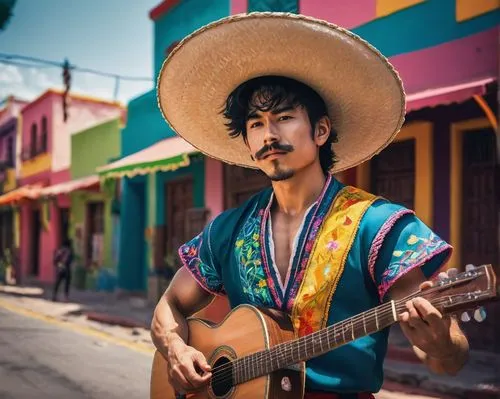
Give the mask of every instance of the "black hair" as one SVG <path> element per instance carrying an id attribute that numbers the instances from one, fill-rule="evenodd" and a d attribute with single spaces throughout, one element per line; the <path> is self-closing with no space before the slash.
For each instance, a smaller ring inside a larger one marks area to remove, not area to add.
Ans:
<path id="1" fill-rule="evenodd" d="M 307 112 L 311 125 L 311 132 L 313 136 L 316 123 L 324 116 L 329 117 L 325 102 L 317 92 L 307 85 L 294 79 L 281 76 L 262 76 L 246 81 L 239 86 L 228 96 L 223 114 L 228 121 L 226 124 L 231 138 L 235 138 L 241 135 L 245 141 L 247 137 L 246 124 L 249 113 L 256 110 L 267 112 L 285 104 L 293 106 L 303 106 Z M 337 161 L 332 145 L 337 141 L 337 134 L 333 127 L 326 142 L 320 147 L 319 154 L 321 167 L 324 173 L 328 173 Z"/>

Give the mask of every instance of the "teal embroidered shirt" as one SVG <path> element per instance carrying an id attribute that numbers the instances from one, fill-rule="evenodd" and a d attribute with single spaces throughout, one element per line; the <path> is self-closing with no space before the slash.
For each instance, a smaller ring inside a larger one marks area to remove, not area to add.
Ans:
<path id="1" fill-rule="evenodd" d="M 185 266 L 204 289 L 216 295 L 227 295 L 232 308 L 242 304 L 247 304 L 276 309 L 290 313 L 317 235 L 336 195 L 343 186 L 339 181 L 330 176 L 321 195 L 307 212 L 297 234 L 287 277 L 283 285 L 274 261 L 270 207 L 273 200 L 272 189 L 267 189 L 257 194 L 240 207 L 226 211 L 210 222 L 201 233 L 179 249 L 180 256 Z M 418 267 L 428 279 L 438 272 L 451 253 L 451 246 L 441 239 L 410 210 L 383 199 L 377 199 L 368 209 L 362 218 L 353 245 L 349 251 L 343 273 L 333 297 L 328 316 L 328 325 L 344 320 L 376 306 L 386 299 L 389 289 L 401 276 Z M 388 328 L 379 332 L 363 337 L 307 362 L 306 377 L 306 389 L 311 391 L 350 392 L 379 392 L 383 382 L 383 362 L 387 349 Z"/>

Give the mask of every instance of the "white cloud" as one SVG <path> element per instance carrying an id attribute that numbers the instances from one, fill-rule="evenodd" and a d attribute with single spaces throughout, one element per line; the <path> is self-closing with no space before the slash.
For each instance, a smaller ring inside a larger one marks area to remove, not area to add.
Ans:
<path id="1" fill-rule="evenodd" d="M 63 89 L 62 73 L 60 68 L 31 68 L 2 64 L 0 62 L 0 98 L 4 98 L 9 95 L 14 95 L 30 101 L 41 95 L 45 91 L 50 88 L 59 89 Z M 114 100 L 115 82 L 113 78 L 99 76 L 94 74 L 74 72 L 71 81 L 71 91 L 77 93 L 108 100 Z M 125 104 L 132 98 L 137 96 L 149 90 L 153 87 L 153 82 L 148 82 L 120 81 L 117 100 Z"/>
<path id="2" fill-rule="evenodd" d="M 20 84 L 23 82 L 23 78 L 17 67 L 13 65 L 10 65 L 0 64 L 0 83 L 11 84 Z"/>

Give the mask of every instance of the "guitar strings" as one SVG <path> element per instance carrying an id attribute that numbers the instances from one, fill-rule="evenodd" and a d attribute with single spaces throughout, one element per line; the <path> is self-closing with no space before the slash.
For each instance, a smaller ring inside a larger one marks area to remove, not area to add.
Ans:
<path id="1" fill-rule="evenodd" d="M 372 312 L 382 316 L 386 315 L 386 312 L 392 312 L 392 307 L 390 307 L 391 302 L 387 302 L 375 308 L 367 310 L 352 318 L 351 319 L 351 324 L 356 321 L 357 322 L 360 318 L 364 319 L 365 315 Z M 395 306 L 398 307 L 409 300 L 421 296 L 422 292 L 423 291 L 419 290 L 404 297 L 400 299 L 395 301 Z M 239 358 L 225 364 L 212 369 L 212 372 L 222 368 L 232 367 L 232 363 L 240 362 L 245 358 Z M 439 291 L 443 288 L 436 285 L 436 287 L 432 287 L 426 290 L 424 294 L 428 295 L 434 292 Z M 344 324 L 347 324 L 347 319 L 338 323 L 341 324 L 337 327 L 344 327 Z M 268 350 L 259 352 L 265 354 L 262 356 L 256 360 L 261 360 L 265 355 Z M 287 343 L 282 343 L 271 348 L 274 349 L 283 345 Z M 380 309 L 380 313 L 376 313 L 376 309 Z M 244 356 L 249 357 L 256 354 Z"/>
<path id="2" fill-rule="evenodd" d="M 247 368 L 245 364 L 245 359 L 246 357 L 248 363 L 252 363 L 252 365 L 270 356 L 270 361 L 284 359 L 286 358 L 286 353 L 279 353 L 280 349 L 286 344 L 291 342 L 287 342 L 274 346 L 271 350 L 277 355 L 273 360 L 273 354 L 268 350 L 258 352 L 257 354 L 246 356 L 244 358 L 236 359 L 213 369 L 212 371 L 217 382 L 231 382 L 233 374 L 238 376 L 241 371 L 246 372 Z M 328 328 L 316 335 L 310 334 L 304 341 L 304 346 L 318 338 L 327 338 Z M 341 322 L 338 328 L 352 325 L 358 327 L 362 325 L 359 322 L 363 314 L 368 312 L 364 312 L 354 318 L 349 322 Z M 376 314 L 382 318 L 386 317 L 392 313 L 392 307 L 387 306 L 391 303 L 383 305 L 389 307 Z M 406 298 L 396 302 L 395 306 L 399 312 L 400 311 L 405 309 L 403 302 Z M 441 305 L 449 302 L 449 298 L 450 297 L 433 302 L 436 305 Z M 242 376 L 246 377 L 246 373 L 242 373 Z M 301 346 L 299 342 L 299 352 Z M 237 366 L 233 366 L 235 362 Z M 253 366 L 251 370 L 255 370 Z"/>

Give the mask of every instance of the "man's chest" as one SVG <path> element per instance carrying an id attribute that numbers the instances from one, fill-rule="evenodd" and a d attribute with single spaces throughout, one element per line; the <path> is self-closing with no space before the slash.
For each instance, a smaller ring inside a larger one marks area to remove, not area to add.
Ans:
<path id="1" fill-rule="evenodd" d="M 292 218 L 284 217 L 279 214 L 274 214 L 272 217 L 268 234 L 272 242 L 270 250 L 270 254 L 275 264 L 281 282 L 285 285 L 291 271 L 293 260 L 293 256 L 297 249 L 298 237 L 301 235 L 304 224 L 304 213 Z"/>

